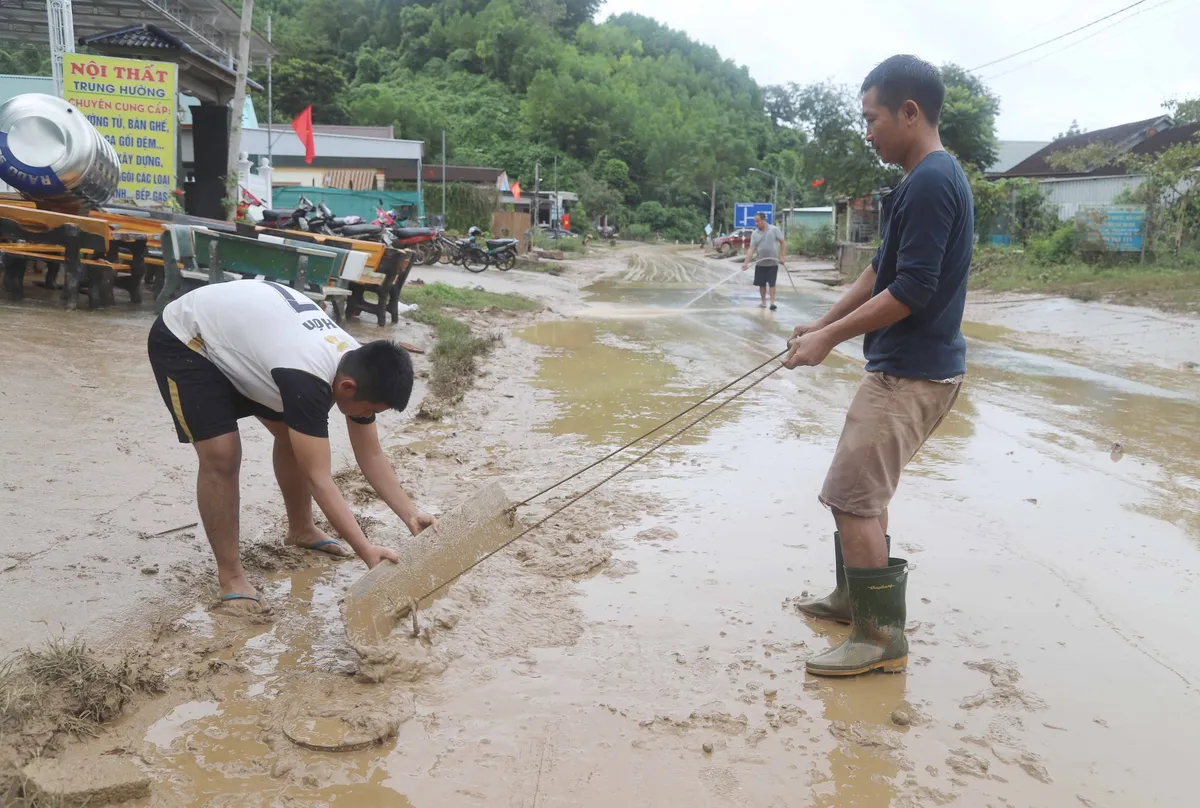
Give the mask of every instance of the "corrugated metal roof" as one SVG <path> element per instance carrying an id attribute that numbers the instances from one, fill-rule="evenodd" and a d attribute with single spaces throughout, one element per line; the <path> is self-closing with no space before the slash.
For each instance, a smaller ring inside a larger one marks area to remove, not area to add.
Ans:
<path id="1" fill-rule="evenodd" d="M 328 188 L 355 190 L 376 190 L 376 169 L 329 169 L 324 174 L 323 185 Z"/>
<path id="2" fill-rule="evenodd" d="M 996 174 L 1005 172 L 1052 143 L 1048 141 L 1028 141 L 1000 140 L 997 144 L 997 157 L 993 164 L 986 169 L 985 174 Z"/>

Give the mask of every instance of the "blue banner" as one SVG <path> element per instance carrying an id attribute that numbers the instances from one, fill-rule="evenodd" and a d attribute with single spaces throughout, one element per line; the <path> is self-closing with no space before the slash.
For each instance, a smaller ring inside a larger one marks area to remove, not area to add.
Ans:
<path id="1" fill-rule="evenodd" d="M 1077 226 L 1083 231 L 1086 240 L 1109 250 L 1121 252 L 1138 252 L 1142 251 L 1146 211 L 1144 206 L 1132 205 L 1082 206 L 1076 213 Z"/>

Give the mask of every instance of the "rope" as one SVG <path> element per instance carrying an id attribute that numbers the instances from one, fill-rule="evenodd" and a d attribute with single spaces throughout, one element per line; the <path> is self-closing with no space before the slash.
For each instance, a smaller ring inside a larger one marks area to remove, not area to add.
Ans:
<path id="1" fill-rule="evenodd" d="M 548 522 L 617 476 L 648 457 L 661 448 L 711 416 L 767 379 L 784 367 L 780 364 L 741 390 L 733 394 L 696 419 L 653 446 L 648 450 L 573 498 L 565 504 L 503 544 L 480 558 L 466 568 L 409 603 L 415 613 L 415 605 L 447 586 L 510 545 Z M 682 417 L 707 401 L 781 357 L 787 351 L 783 351 L 762 364 L 636 440 L 556 484 L 528 499 L 533 499 L 560 486 Z M 511 507 L 510 511 L 514 511 L 530 501 L 526 501 Z"/>
<path id="2" fill-rule="evenodd" d="M 578 477 L 630 448 L 694 411 L 716 397 L 783 356 L 788 350 L 784 350 L 722 387 L 718 389 L 668 420 L 660 424 L 647 432 L 569 476 L 529 497 L 515 507 L 521 507 L 529 504 L 534 500 Z"/>

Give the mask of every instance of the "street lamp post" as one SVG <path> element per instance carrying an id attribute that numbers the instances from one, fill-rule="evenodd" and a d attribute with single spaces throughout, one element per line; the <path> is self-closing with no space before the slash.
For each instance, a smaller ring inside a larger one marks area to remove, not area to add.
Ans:
<path id="1" fill-rule="evenodd" d="M 774 182 L 773 203 L 773 207 L 777 210 L 778 187 L 780 182 L 783 182 L 785 186 L 796 190 L 795 186 L 786 180 L 781 180 L 781 178 L 774 174 L 757 168 L 751 167 L 749 172 L 759 173 L 772 178 Z M 786 215 L 783 220 L 783 233 L 786 240 L 787 235 L 788 219 Z"/>

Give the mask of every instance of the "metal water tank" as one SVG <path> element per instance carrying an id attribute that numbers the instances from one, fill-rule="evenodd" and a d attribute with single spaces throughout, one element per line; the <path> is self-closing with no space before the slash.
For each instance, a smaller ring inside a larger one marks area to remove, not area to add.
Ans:
<path id="1" fill-rule="evenodd" d="M 0 106 L 0 179 L 26 196 L 55 207 L 84 210 L 104 205 L 117 190 L 120 178 L 120 163 L 114 148 L 79 111 L 59 97 L 45 94 L 32 93 L 15 96 Z"/>

